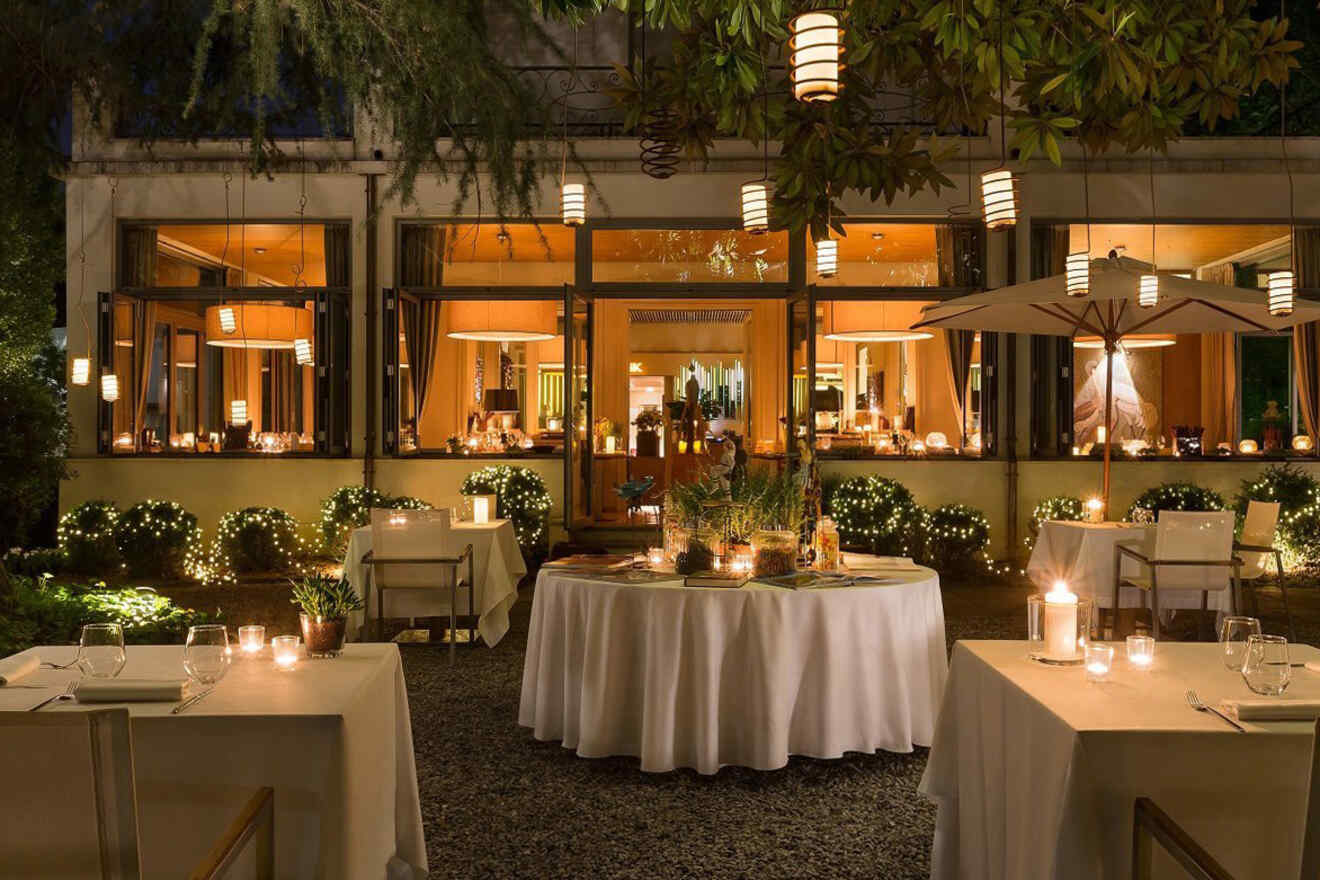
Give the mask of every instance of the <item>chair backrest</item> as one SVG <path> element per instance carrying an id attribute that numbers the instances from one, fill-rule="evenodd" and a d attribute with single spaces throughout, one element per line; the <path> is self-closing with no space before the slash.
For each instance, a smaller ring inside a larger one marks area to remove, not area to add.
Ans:
<path id="1" fill-rule="evenodd" d="M 1273 547 L 1281 507 L 1280 503 L 1251 500 L 1248 506 L 1240 541 L 1245 545 L 1268 547 Z M 1243 561 L 1242 576 L 1249 579 L 1259 577 L 1265 573 L 1270 560 L 1270 555 L 1262 552 L 1242 551 L 1238 555 Z"/>
<path id="2" fill-rule="evenodd" d="M 123 880 L 140 877 L 140 868 L 132 743 L 128 709 L 119 708 L 82 712 L 0 712 L 0 775 L 5 791 L 0 800 L 0 851 L 6 876 L 40 878 L 111 878 Z"/>
<path id="3" fill-rule="evenodd" d="M 450 535 L 449 509 L 433 510 L 372 510 L 372 553 L 374 558 L 435 558 L 449 555 Z M 373 566 L 376 586 L 388 588 L 414 588 L 447 586 L 449 567 L 432 564 L 393 564 Z"/>
<path id="4" fill-rule="evenodd" d="M 1230 511 L 1200 512 L 1161 511 L 1157 522 L 1155 542 L 1155 555 L 1158 560 L 1199 560 L 1223 562 L 1233 557 L 1234 514 Z M 1159 570 L 1160 585 L 1182 589 L 1217 590 L 1227 588 L 1233 570 L 1228 567 L 1167 566 Z"/>

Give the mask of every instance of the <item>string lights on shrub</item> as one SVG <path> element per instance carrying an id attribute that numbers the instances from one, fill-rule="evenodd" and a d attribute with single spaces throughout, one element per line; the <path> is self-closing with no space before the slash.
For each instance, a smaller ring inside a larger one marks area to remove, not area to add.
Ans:
<path id="1" fill-rule="evenodd" d="M 921 521 L 922 511 L 909 490 L 896 480 L 875 475 L 866 475 L 848 479 L 838 486 L 830 499 L 830 515 L 838 527 L 842 543 L 867 548 L 882 555 L 910 555 L 914 544 L 914 531 Z"/>
<path id="2" fill-rule="evenodd" d="M 525 556 L 535 556 L 544 551 L 548 535 L 546 526 L 549 513 L 552 507 L 552 498 L 541 476 L 529 468 L 509 465 L 496 465 L 479 469 L 467 475 L 459 489 L 463 495 L 493 494 L 497 496 L 497 516 L 511 520 L 520 548 Z"/>
<path id="3" fill-rule="evenodd" d="M 336 490 L 323 500 L 321 507 L 320 536 L 323 551 L 331 555 L 339 555 L 345 551 L 350 533 L 355 529 L 370 525 L 370 509 L 431 509 L 431 505 L 419 499 L 405 496 L 394 497 L 373 488 L 369 489 L 362 486 L 344 486 Z"/>
<path id="4" fill-rule="evenodd" d="M 1080 521 L 1084 519 L 1085 515 L 1082 499 L 1072 496 L 1053 496 L 1040 500 L 1033 509 L 1028 524 L 1029 533 L 1023 540 L 1028 549 L 1032 548 L 1042 523 L 1049 521 Z"/>
<path id="5" fill-rule="evenodd" d="M 985 551 L 990 541 L 990 524 L 985 515 L 977 509 L 961 504 L 947 504 L 936 508 L 925 517 L 922 532 L 925 539 L 925 559 L 939 570 L 968 570 Z"/>
<path id="6" fill-rule="evenodd" d="M 1219 493 L 1189 482 L 1171 482 L 1147 489 L 1138 496 L 1126 513 L 1125 520 L 1132 522 L 1137 510 L 1146 510 L 1156 517 L 1161 510 L 1187 511 L 1216 511 L 1223 510 L 1225 506 L 1223 497 Z"/>
<path id="7" fill-rule="evenodd" d="M 286 511 L 278 508 L 254 506 L 227 513 L 220 520 L 210 556 L 210 564 L 215 571 L 230 574 L 250 572 L 299 571 L 306 556 L 307 547 L 299 532 L 299 525 L 296 519 Z"/>
<path id="8" fill-rule="evenodd" d="M 122 568 L 132 576 L 177 577 L 184 575 L 196 575 L 203 564 L 202 534 L 195 516 L 175 502 L 148 499 L 133 506 L 119 515 L 113 527 L 114 540 L 122 561 Z"/>
<path id="9" fill-rule="evenodd" d="M 114 502 L 103 500 L 90 500 L 77 505 L 61 516 L 57 526 L 57 546 L 64 552 L 71 570 L 83 574 L 105 576 L 118 568 L 120 560 L 113 533 L 120 513 Z"/>

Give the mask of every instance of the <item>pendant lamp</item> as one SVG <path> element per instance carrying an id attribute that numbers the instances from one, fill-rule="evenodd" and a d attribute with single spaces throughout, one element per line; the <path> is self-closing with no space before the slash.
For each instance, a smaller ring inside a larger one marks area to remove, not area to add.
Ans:
<path id="1" fill-rule="evenodd" d="M 313 328 L 313 314 L 309 309 L 279 304 L 256 302 L 247 302 L 232 306 L 211 306 L 206 309 L 206 343 L 211 346 L 233 348 L 294 349 L 296 339 L 311 339 Z M 234 328 L 226 331 L 226 326 Z"/>
<path id="2" fill-rule="evenodd" d="M 314 364 L 313 349 L 310 339 L 304 338 L 299 338 L 294 341 L 294 346 L 295 358 L 298 365 L 305 366 L 310 366 Z"/>
<path id="3" fill-rule="evenodd" d="M 242 425 L 248 421 L 246 399 L 235 399 L 231 401 L 230 408 L 231 424 Z"/>
<path id="4" fill-rule="evenodd" d="M 449 338 L 499 342 L 523 342 L 553 339 L 557 336 L 555 300 L 507 300 L 501 301 L 452 301 L 444 304 L 448 315 L 448 333 Z"/>
<path id="5" fill-rule="evenodd" d="M 561 194 L 562 221 L 565 226 L 579 226 L 585 224 L 586 206 L 585 185 L 581 183 L 566 183 L 562 183 Z"/>
<path id="6" fill-rule="evenodd" d="M 1066 291 L 1069 296 L 1081 297 L 1089 294 L 1089 273 L 1090 255 L 1086 252 L 1076 252 L 1068 255 L 1066 259 Z"/>
<path id="7" fill-rule="evenodd" d="M 1295 280 L 1293 271 L 1283 270 L 1269 273 L 1267 285 L 1268 293 L 1268 308 L 1271 315 L 1278 317 L 1285 317 L 1293 313 L 1295 294 Z"/>
<path id="8" fill-rule="evenodd" d="M 819 277 L 824 278 L 831 278 L 836 276 L 838 267 L 838 244 L 837 240 L 826 238 L 815 243 L 816 255 L 816 270 Z"/>
<path id="9" fill-rule="evenodd" d="M 90 359 L 86 357 L 78 357 L 73 359 L 70 375 L 70 384 L 77 386 L 85 386 L 89 384 L 90 378 Z"/>
<path id="10" fill-rule="evenodd" d="M 841 60 L 844 53 L 842 42 L 844 32 L 840 24 L 837 10 L 826 9 L 806 12 L 795 17 L 790 23 L 789 64 L 794 97 L 803 102 L 830 102 L 836 99 L 842 87 L 840 76 L 844 66 Z"/>
<path id="11" fill-rule="evenodd" d="M 102 375 L 101 380 L 101 395 L 103 400 L 108 403 L 112 403 L 118 400 L 119 396 L 119 387 L 116 373 L 107 373 Z"/>
<path id="12" fill-rule="evenodd" d="M 824 335 L 826 339 L 856 342 L 881 342 L 922 340 L 933 338 L 930 331 L 910 329 L 913 324 L 920 320 L 920 303 L 908 301 L 854 301 L 840 300 L 825 304 Z"/>

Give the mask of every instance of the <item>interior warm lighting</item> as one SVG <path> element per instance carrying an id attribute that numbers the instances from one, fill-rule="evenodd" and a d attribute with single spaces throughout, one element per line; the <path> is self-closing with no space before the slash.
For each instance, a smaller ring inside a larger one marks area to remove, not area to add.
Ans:
<path id="1" fill-rule="evenodd" d="M 563 183 L 561 191 L 562 221 L 564 225 L 575 226 L 585 224 L 586 206 L 585 185 L 581 183 Z"/>
<path id="2" fill-rule="evenodd" d="M 1121 348 L 1131 350 L 1164 347 L 1176 345 L 1176 337 L 1171 334 L 1132 334 L 1121 338 L 1119 344 Z M 1103 340 L 1098 337 L 1089 336 L 1074 338 L 1074 347 L 1078 349 L 1088 349 L 1101 350 L 1105 347 Z"/>
<path id="3" fill-rule="evenodd" d="M 828 102 L 836 99 L 841 87 L 840 81 L 843 31 L 835 14 L 829 11 L 813 11 L 798 15 L 791 21 L 790 56 L 790 67 L 794 96 L 798 100 L 809 102 Z"/>
<path id="4" fill-rule="evenodd" d="M 1253 439 L 1244 439 L 1239 444 L 1239 452 L 1243 454 L 1256 454 L 1259 450 L 1257 442 Z"/>
<path id="5" fill-rule="evenodd" d="M 933 334 L 927 331 L 910 329 L 919 317 L 920 304 L 913 302 L 857 301 L 836 301 L 827 304 L 825 312 L 824 335 L 826 339 L 854 342 L 911 341 L 933 338 Z"/>
<path id="6" fill-rule="evenodd" d="M 767 232 L 769 227 L 769 185 L 765 179 L 744 183 L 741 189 L 743 230 L 753 234 L 761 234 Z"/>
<path id="7" fill-rule="evenodd" d="M 1314 446 L 1312 438 L 1306 434 L 1299 434 L 1292 437 L 1291 446 L 1294 451 L 1301 452 L 1309 452 L 1313 450 Z"/>
<path id="8" fill-rule="evenodd" d="M 85 357 L 79 357 L 73 359 L 70 375 L 70 384 L 77 386 L 85 386 L 89 384 L 90 376 L 90 359 Z"/>
<path id="9" fill-rule="evenodd" d="M 314 361 L 312 345 L 310 340 L 306 338 L 299 338 L 294 341 L 294 346 L 295 356 L 297 364 L 304 366 L 308 366 L 313 365 Z"/>
<path id="10" fill-rule="evenodd" d="M 948 442 L 947 437 L 943 432 L 934 431 L 927 434 L 925 439 L 925 443 L 928 448 L 932 450 L 942 450 L 948 448 Z"/>
<path id="11" fill-rule="evenodd" d="M 556 303 L 552 300 L 504 300 L 498 301 L 482 300 L 478 301 L 454 301 L 447 304 L 449 324 L 448 337 L 458 339 L 504 342 L 549 340 L 556 337 Z"/>
<path id="12" fill-rule="evenodd" d="M 819 277 L 826 278 L 834 277 L 837 273 L 838 263 L 838 241 L 828 238 L 815 243 L 816 255 L 816 270 Z"/>
<path id="13" fill-rule="evenodd" d="M 985 226 L 990 230 L 1013 226 L 1016 222 L 1015 184 L 1012 172 L 1007 169 L 1000 168 L 983 173 L 981 177 Z"/>
<path id="14" fill-rule="evenodd" d="M 1292 315 L 1294 304 L 1294 275 L 1292 271 L 1272 271 L 1268 276 L 1268 307 L 1271 315 L 1281 317 Z"/>
<path id="15" fill-rule="evenodd" d="M 1138 298 L 1138 303 L 1143 308 L 1151 308 L 1157 305 L 1159 300 L 1159 280 L 1157 275 L 1150 274 L 1140 276 Z"/>
<path id="16" fill-rule="evenodd" d="M 311 338 L 313 330 L 313 314 L 309 309 L 278 304 L 252 302 L 233 306 L 211 306 L 206 309 L 206 321 L 207 345 L 234 348 L 293 349 L 297 338 Z M 226 329 L 227 323 L 232 329 Z"/>
<path id="17" fill-rule="evenodd" d="M 1089 271 L 1090 255 L 1085 252 L 1070 253 L 1066 259 L 1066 291 L 1069 296 L 1085 296 L 1089 294 Z"/>
<path id="18" fill-rule="evenodd" d="M 231 423 L 241 425 L 248 421 L 246 400 L 242 399 L 236 399 L 231 401 L 230 407 Z"/>
<path id="19" fill-rule="evenodd" d="M 102 375 L 101 380 L 101 393 L 102 399 L 106 402 L 112 403 L 118 400 L 119 394 L 119 387 L 116 373 L 107 373 Z"/>

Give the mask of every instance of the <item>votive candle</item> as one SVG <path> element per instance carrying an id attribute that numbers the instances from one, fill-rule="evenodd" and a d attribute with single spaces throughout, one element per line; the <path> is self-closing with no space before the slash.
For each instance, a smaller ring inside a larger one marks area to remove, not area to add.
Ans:
<path id="1" fill-rule="evenodd" d="M 255 655 L 263 649 L 265 644 L 265 627 L 261 625 L 245 625 L 238 628 L 239 641 L 242 654 L 250 657 Z"/>
<path id="2" fill-rule="evenodd" d="M 664 561 L 664 550 L 660 547 L 650 547 L 647 553 L 647 561 L 650 566 L 654 568 L 660 567 Z"/>
<path id="3" fill-rule="evenodd" d="M 473 498 L 473 522 L 476 524 L 484 524 L 489 522 L 490 511 L 489 510 L 489 499 L 484 496 L 477 496 Z"/>
<path id="4" fill-rule="evenodd" d="M 281 635 L 271 639 L 272 654 L 276 668 L 283 671 L 291 670 L 297 665 L 300 640 L 298 636 L 288 635 Z"/>
<path id="5" fill-rule="evenodd" d="M 1107 680 L 1111 670 L 1114 651 L 1114 646 L 1096 643 L 1088 643 L 1085 648 L 1085 664 L 1087 681 L 1096 682 Z"/>
<path id="6" fill-rule="evenodd" d="M 1153 637 L 1146 635 L 1131 635 L 1126 638 L 1126 650 L 1128 662 L 1134 667 L 1140 669 L 1149 669 L 1153 664 L 1155 641 Z"/>

